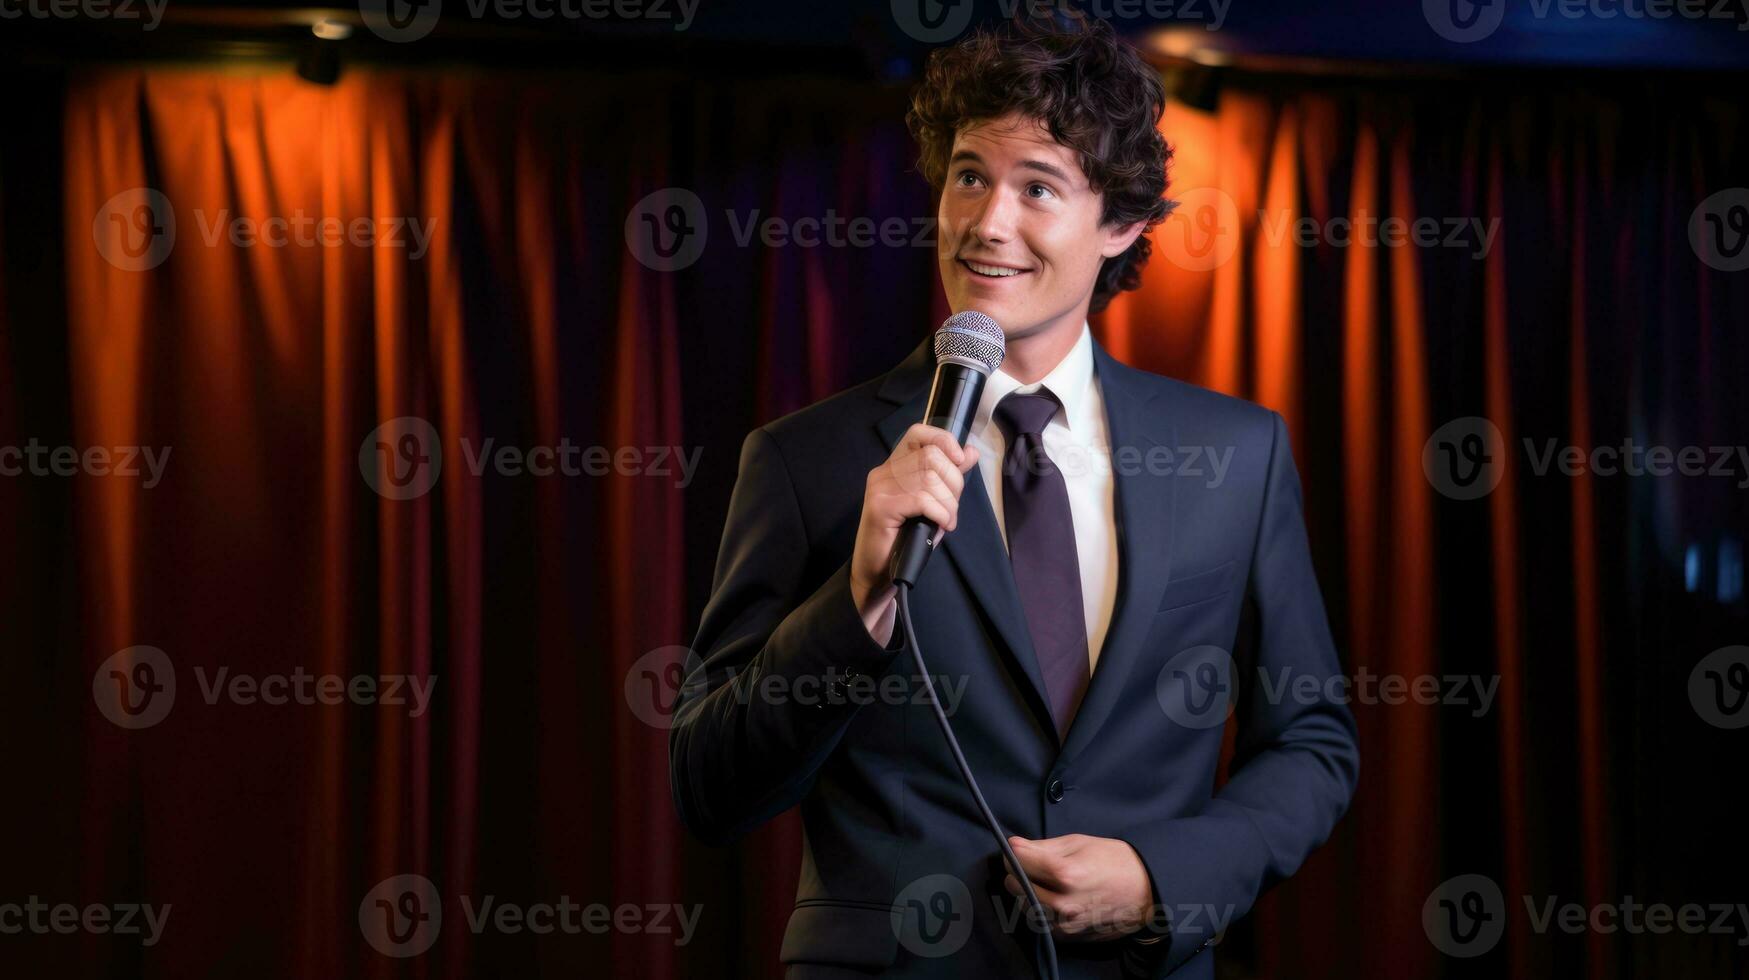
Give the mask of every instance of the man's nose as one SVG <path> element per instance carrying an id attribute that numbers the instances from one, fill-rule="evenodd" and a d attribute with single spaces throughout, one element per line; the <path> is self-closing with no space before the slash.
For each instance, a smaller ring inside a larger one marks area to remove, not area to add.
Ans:
<path id="1" fill-rule="evenodd" d="M 998 189 L 985 197 L 968 230 L 978 240 L 987 244 L 1001 244 L 1013 238 L 1018 203 L 1010 194 Z"/>

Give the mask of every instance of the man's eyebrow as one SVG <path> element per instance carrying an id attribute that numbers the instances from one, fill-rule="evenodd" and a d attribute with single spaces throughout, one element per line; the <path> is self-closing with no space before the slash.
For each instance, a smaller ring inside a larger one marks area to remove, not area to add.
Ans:
<path id="1" fill-rule="evenodd" d="M 1062 181 L 1066 184 L 1073 184 L 1073 180 L 1067 172 L 1052 164 L 1043 161 L 1028 159 L 1022 161 L 1017 165 L 1021 168 L 1036 170 L 1045 173 Z M 985 165 L 983 159 L 974 151 L 963 149 L 956 152 L 949 161 L 950 166 L 965 160 L 981 165 Z"/>

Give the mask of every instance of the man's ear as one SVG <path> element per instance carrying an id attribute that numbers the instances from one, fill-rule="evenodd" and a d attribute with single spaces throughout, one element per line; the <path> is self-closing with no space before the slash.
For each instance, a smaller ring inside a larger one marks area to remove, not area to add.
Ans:
<path id="1" fill-rule="evenodd" d="M 1126 225 L 1120 226 L 1101 226 L 1106 238 L 1101 248 L 1101 255 L 1106 258 L 1114 257 L 1121 254 L 1131 246 L 1143 231 L 1145 223 L 1142 219 Z"/>

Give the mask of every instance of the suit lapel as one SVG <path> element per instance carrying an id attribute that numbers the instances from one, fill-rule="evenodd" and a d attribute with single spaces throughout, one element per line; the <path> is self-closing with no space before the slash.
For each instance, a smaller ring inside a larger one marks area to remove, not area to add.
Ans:
<path id="1" fill-rule="evenodd" d="M 1096 340 L 1093 359 L 1105 406 L 1114 475 L 1114 504 L 1119 552 L 1118 596 L 1097 664 L 1060 756 L 1070 762 L 1093 740 L 1130 680 L 1170 572 L 1177 480 L 1170 475 L 1149 473 L 1147 452 L 1158 446 L 1178 452 L 1177 419 L 1151 403 L 1159 390 L 1144 373 L 1114 360 Z M 1028 680 L 1030 707 L 1046 736 L 1056 739 L 1042 677 L 1021 606 L 1010 562 L 981 479 L 968 479 L 961 498 L 959 526 L 942 544 L 973 598 L 1004 643 L 1012 667 Z M 877 425 L 889 453 L 908 427 L 923 418 L 935 364 L 927 338 L 883 383 L 879 396 L 898 406 Z"/>
<path id="2" fill-rule="evenodd" d="M 1106 410 L 1114 476 L 1114 504 L 1119 552 L 1119 586 L 1112 618 L 1088 690 L 1070 728 L 1061 758 L 1071 762 L 1093 739 L 1129 682 L 1167 580 L 1171 563 L 1177 478 L 1148 472 L 1147 453 L 1156 446 L 1177 450 L 1177 417 L 1162 417 L 1161 406 L 1148 407 L 1158 389 L 1145 374 L 1115 360 L 1095 341 L 1095 366 Z"/>
<path id="3" fill-rule="evenodd" d="M 983 481 L 976 473 L 970 473 L 961 496 L 958 528 L 946 536 L 941 546 L 963 578 L 966 588 L 1005 644 L 1011 667 L 1028 680 L 1030 706 L 1043 731 L 1054 741 L 1056 729 L 1051 720 L 1043 680 L 1023 614 L 1007 551 L 1003 544 Z M 929 339 L 888 376 L 879 393 L 883 399 L 899 403 L 877 426 L 889 453 L 910 426 L 922 420 L 935 367 Z M 924 581 L 937 572 L 925 568 Z"/>

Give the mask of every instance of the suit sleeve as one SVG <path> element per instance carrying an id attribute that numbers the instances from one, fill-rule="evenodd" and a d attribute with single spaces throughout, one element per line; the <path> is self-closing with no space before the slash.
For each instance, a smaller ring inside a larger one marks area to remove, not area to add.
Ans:
<path id="1" fill-rule="evenodd" d="M 1347 808 L 1358 778 L 1359 759 L 1354 721 L 1346 705 L 1327 694 L 1344 686 L 1323 683 L 1341 671 L 1312 562 L 1302 512 L 1300 485 L 1283 419 L 1272 411 L 1273 434 L 1259 529 L 1250 569 L 1250 595 L 1257 617 L 1257 668 L 1272 677 L 1308 675 L 1318 680 L 1313 697 L 1297 696 L 1314 685 L 1276 686 L 1276 692 L 1293 692 L 1271 700 L 1264 684 L 1239 685 L 1248 695 L 1241 708 L 1231 779 L 1195 814 L 1137 826 L 1121 836 L 1137 850 L 1150 875 L 1157 900 L 1172 923 L 1164 941 L 1148 945 L 1135 943 L 1126 952 L 1127 966 L 1137 975 L 1163 977 L 1214 942 L 1218 928 L 1210 918 L 1226 923 L 1247 913 L 1263 889 L 1295 872 L 1312 851 L 1324 841 Z"/>
<path id="2" fill-rule="evenodd" d="M 905 643 L 898 631 L 885 649 L 870 636 L 851 598 L 848 560 L 809 593 L 810 546 L 802 514 L 780 447 L 768 432 L 760 428 L 746 438 L 718 557 L 711 598 L 705 608 L 674 709 L 670 741 L 671 787 L 682 822 L 699 837 L 714 843 L 732 840 L 799 802 L 859 707 L 843 688 L 859 677 L 879 677 Z"/>

